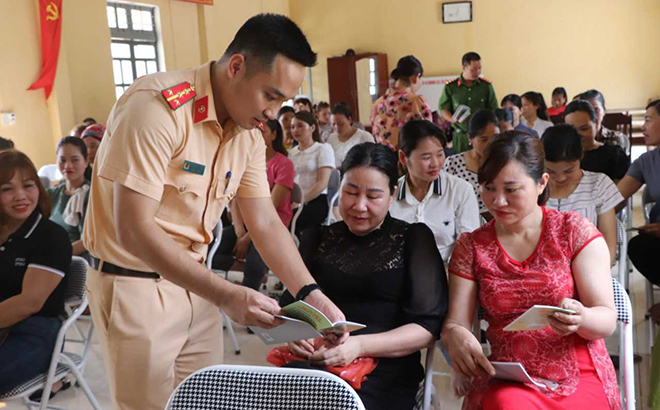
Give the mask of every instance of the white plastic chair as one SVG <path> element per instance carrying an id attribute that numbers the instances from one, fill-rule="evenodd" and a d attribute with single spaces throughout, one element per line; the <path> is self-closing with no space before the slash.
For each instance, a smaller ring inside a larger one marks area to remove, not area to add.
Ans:
<path id="1" fill-rule="evenodd" d="M 50 183 L 61 181 L 63 178 L 63 176 L 59 170 L 58 166 L 55 164 L 48 164 L 50 165 L 45 165 L 40 168 L 37 173 L 39 177 L 46 177 L 52 182 Z"/>
<path id="2" fill-rule="evenodd" d="M 50 409 L 63 410 L 59 407 L 49 405 L 50 395 L 53 384 L 72 373 L 95 410 L 102 409 L 88 385 L 83 376 L 85 360 L 79 355 L 62 351 L 67 330 L 75 323 L 88 305 L 87 297 L 84 291 L 84 284 L 86 280 L 87 262 L 82 258 L 74 256 L 72 259 L 71 268 L 68 274 L 67 294 L 75 295 L 80 300 L 80 305 L 67 317 L 59 331 L 48 371 L 31 379 L 0 396 L 0 401 L 22 400 L 27 408 L 37 407 L 41 410 Z M 43 389 L 40 403 L 31 401 L 28 397 L 38 389 Z"/>
<path id="3" fill-rule="evenodd" d="M 340 186 L 341 180 L 341 173 L 337 168 L 333 168 L 330 175 L 327 188 L 327 198 L 329 202 L 329 206 L 331 209 L 333 203 L 332 199 L 338 191 Z"/>
<path id="4" fill-rule="evenodd" d="M 633 321 L 633 312 L 629 297 L 627 293 L 620 283 L 614 277 L 612 280 L 615 303 L 617 310 L 617 319 L 619 327 L 619 359 L 620 363 L 619 370 L 619 382 L 622 398 L 622 407 L 626 410 L 635 410 L 635 404 L 634 364 Z"/>
<path id="5" fill-rule="evenodd" d="M 82 302 L 81 296 L 85 291 L 86 274 L 88 266 L 87 262 L 83 257 L 73 256 L 69 271 L 67 288 L 65 294 L 65 311 L 68 316 L 72 316 L 75 310 Z M 94 324 L 90 317 L 81 316 L 78 320 L 73 322 L 73 326 L 79 337 L 78 339 L 70 338 L 65 338 L 65 342 L 81 344 L 83 345 L 82 361 L 80 367 L 81 374 L 83 374 L 86 366 L 88 353 L 92 342 L 92 336 L 94 329 Z M 79 324 L 83 320 L 87 321 L 89 325 L 87 332 L 83 331 Z"/>
<path id="6" fill-rule="evenodd" d="M 178 386 L 170 398 L 165 410 L 192 410 L 225 409 L 239 410 L 268 409 L 342 410 L 365 410 L 364 406 L 356 392 L 342 379 L 326 371 L 273 367 L 218 365 L 199 370 L 188 377 Z"/>
<path id="7" fill-rule="evenodd" d="M 293 216 L 290 226 L 290 232 L 296 245 L 299 247 L 300 241 L 296 234 L 296 227 L 297 221 L 304 208 L 304 194 L 301 187 L 295 182 L 291 191 L 291 204 L 295 203 L 299 204 Z"/>
<path id="8" fill-rule="evenodd" d="M 214 238 L 209 251 L 206 262 L 207 268 L 213 272 L 212 265 L 213 258 L 220 244 L 223 230 L 222 219 L 216 225 L 213 230 Z M 234 347 L 235 354 L 239 355 L 241 352 L 239 345 L 236 338 L 231 319 L 229 317 L 221 308 L 220 311 L 223 316 L 225 326 L 228 331 L 233 343 Z"/>

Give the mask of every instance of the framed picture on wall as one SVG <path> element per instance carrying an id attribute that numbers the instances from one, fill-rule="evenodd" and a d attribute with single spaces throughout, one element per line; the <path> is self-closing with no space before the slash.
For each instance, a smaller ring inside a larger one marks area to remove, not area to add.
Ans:
<path id="1" fill-rule="evenodd" d="M 472 1 L 462 1 L 460 2 L 450 2 L 442 4 L 442 15 L 443 23 L 453 23 L 472 22 Z"/>

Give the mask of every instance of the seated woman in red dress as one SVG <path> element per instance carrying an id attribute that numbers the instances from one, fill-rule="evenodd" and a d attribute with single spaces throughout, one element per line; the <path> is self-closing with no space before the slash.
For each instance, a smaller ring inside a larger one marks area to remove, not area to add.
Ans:
<path id="1" fill-rule="evenodd" d="M 590 221 L 574 212 L 564 213 L 543 207 L 548 197 L 548 174 L 544 172 L 544 151 L 540 140 L 517 131 L 508 131 L 497 136 L 488 147 L 478 173 L 483 201 L 495 219 L 471 233 L 464 233 L 458 240 L 450 262 L 450 305 L 441 340 L 449 352 L 453 368 L 466 378 L 473 378 L 462 409 L 577 409 L 582 407 L 592 409 L 621 409 L 615 372 L 603 339 L 615 332 L 616 312 L 610 275 L 608 247 L 602 236 Z M 503 331 L 505 327 L 532 306 L 537 304 L 556 306 L 576 311 L 574 315 L 556 313 L 549 318 L 550 326 L 536 331 Z M 556 382 L 556 388 L 543 390 L 531 385 L 494 379 L 495 371 L 490 361 L 520 362 L 531 376 Z M 489 326 L 486 334 L 493 352 L 487 359 L 479 342 L 470 331 L 478 300 Z"/>

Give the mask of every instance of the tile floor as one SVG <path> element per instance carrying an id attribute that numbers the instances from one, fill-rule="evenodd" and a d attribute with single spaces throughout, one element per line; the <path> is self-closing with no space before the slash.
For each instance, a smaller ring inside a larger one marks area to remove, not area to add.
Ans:
<path id="1" fill-rule="evenodd" d="M 648 383 L 650 372 L 650 351 L 648 329 L 644 316 L 646 310 L 645 291 L 645 280 L 636 270 L 631 277 L 630 284 L 634 314 L 634 327 L 635 351 L 643 360 L 635 365 L 635 374 L 637 409 L 642 410 L 647 410 L 646 401 L 648 394 Z M 268 365 L 265 359 L 268 349 L 256 336 L 248 334 L 244 326 L 234 325 L 241 354 L 235 356 L 233 347 L 227 331 L 225 331 L 225 363 L 230 364 L 255 365 Z M 106 374 L 97 340 L 92 346 L 86 371 L 85 377 L 102 407 L 107 410 L 112 409 Z M 72 388 L 67 391 L 59 393 L 50 403 L 62 407 L 81 410 L 92 409 L 83 392 L 77 388 Z M 451 390 L 449 377 L 443 376 L 435 376 L 434 383 L 443 410 L 452 410 L 460 408 L 461 401 L 453 397 Z M 448 371 L 448 367 L 442 358 L 442 354 L 435 354 L 434 371 Z M 608 341 L 608 347 L 611 352 L 617 351 L 618 337 L 615 333 Z M 5 404 L 4 409 L 12 410 L 25 408 L 21 402 L 10 402 Z M 634 219 L 634 227 L 643 224 L 643 218 L 640 212 L 635 212 Z M 640 197 L 635 197 L 635 208 L 639 210 Z M 0 409 L 4 404 L 0 403 Z"/>

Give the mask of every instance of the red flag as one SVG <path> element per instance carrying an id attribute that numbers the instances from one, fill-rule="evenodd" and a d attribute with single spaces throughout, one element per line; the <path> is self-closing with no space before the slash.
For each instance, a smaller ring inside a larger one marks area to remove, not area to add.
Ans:
<path id="1" fill-rule="evenodd" d="M 42 65 L 42 71 L 40 76 L 27 90 L 35 90 L 41 88 L 45 88 L 46 100 L 50 96 L 55 78 L 60 47 L 61 37 L 62 5 L 62 0 L 39 0 L 40 23 L 41 29 Z"/>

